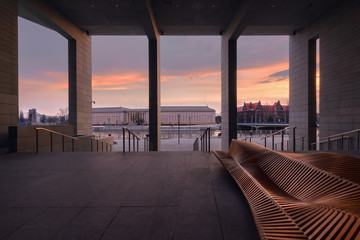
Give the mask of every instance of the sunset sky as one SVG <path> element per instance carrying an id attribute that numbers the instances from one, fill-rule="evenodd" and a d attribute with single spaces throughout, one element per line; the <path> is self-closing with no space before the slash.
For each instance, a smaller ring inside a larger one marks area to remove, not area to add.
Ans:
<path id="1" fill-rule="evenodd" d="M 215 109 L 217 113 L 221 112 L 221 85 L 220 52 L 221 40 L 219 36 L 214 37 L 194 36 L 162 36 L 160 40 L 161 82 L 161 106 L 188 105 L 206 105 Z M 55 32 L 23 19 L 19 17 L 19 100 L 20 110 L 26 112 L 31 108 L 36 108 L 39 113 L 46 114 L 56 114 L 61 107 L 68 107 L 67 40 Z M 104 36 L 93 36 L 92 41 L 93 100 L 97 103 L 93 107 L 101 107 L 120 106 L 132 108 L 148 108 L 148 63 L 147 40 L 145 36 L 112 37 Z M 238 39 L 238 68 L 237 72 L 238 84 L 238 105 L 242 106 L 244 101 L 260 101 L 271 104 L 278 100 L 284 104 L 288 104 L 288 36 L 263 36 L 251 37 L 245 36 Z"/>

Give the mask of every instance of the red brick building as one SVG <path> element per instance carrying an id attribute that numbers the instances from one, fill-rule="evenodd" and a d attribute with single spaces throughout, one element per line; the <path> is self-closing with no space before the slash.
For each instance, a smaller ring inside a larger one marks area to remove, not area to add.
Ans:
<path id="1" fill-rule="evenodd" d="M 286 105 L 281 105 L 280 101 L 275 102 L 273 105 L 262 105 L 260 100 L 258 103 L 244 103 L 243 107 L 238 107 L 237 110 L 238 122 L 243 123 L 289 123 L 289 107 Z"/>

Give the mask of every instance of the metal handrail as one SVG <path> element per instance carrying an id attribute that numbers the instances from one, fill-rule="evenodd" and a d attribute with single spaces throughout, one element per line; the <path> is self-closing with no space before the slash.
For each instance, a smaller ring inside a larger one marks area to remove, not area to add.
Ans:
<path id="1" fill-rule="evenodd" d="M 72 139 L 72 152 L 74 152 L 74 141 L 79 141 L 79 139 L 75 137 L 74 137 L 64 134 L 48 129 L 41 127 L 37 127 L 36 129 L 35 127 L 36 133 L 36 153 L 39 153 L 39 138 L 38 131 L 40 130 L 48 132 L 50 132 L 50 152 L 54 151 L 53 150 L 53 133 L 58 135 L 61 136 L 62 136 L 62 148 L 63 152 L 65 150 L 64 147 L 65 143 L 64 138 L 66 137 Z"/>
<path id="2" fill-rule="evenodd" d="M 296 128 L 297 127 L 290 126 L 288 127 L 287 127 L 283 129 L 273 133 L 269 134 L 262 138 L 260 139 L 262 140 L 273 135 L 277 135 L 278 133 L 283 132 L 287 130 L 292 128 Z"/>
<path id="3" fill-rule="evenodd" d="M 126 146 L 125 141 L 126 143 L 126 136 L 125 138 L 126 132 L 127 131 L 128 133 L 128 150 L 130 153 L 131 149 L 131 138 L 132 136 L 133 146 L 133 151 L 139 151 L 139 144 L 140 138 L 137 136 L 127 128 L 124 127 L 123 130 L 123 152 L 127 151 L 126 150 Z M 135 141 L 136 139 L 136 143 L 135 145 Z"/>
<path id="4" fill-rule="evenodd" d="M 247 139 L 251 139 L 248 141 L 251 142 L 252 137 L 250 136 L 251 137 L 247 137 L 239 141 L 243 141 L 247 142 Z"/>
<path id="5" fill-rule="evenodd" d="M 87 135 L 75 137 L 70 136 L 56 131 L 41 127 L 37 127 L 35 128 L 36 132 L 36 153 L 39 153 L 39 136 L 38 131 L 40 130 L 51 133 L 50 134 L 50 152 L 53 152 L 53 134 L 55 134 L 59 136 L 62 136 L 62 151 L 65 152 L 65 138 L 68 138 L 72 140 L 72 152 L 76 151 L 75 150 L 75 141 L 79 141 L 80 138 L 89 137 L 91 137 L 91 145 L 90 147 L 92 153 L 93 149 L 93 143 L 92 141 L 93 135 Z M 104 146 L 103 148 L 104 142 L 105 141 L 101 141 L 100 139 L 100 141 L 102 144 L 102 152 L 104 148 Z M 106 151 L 108 151 L 108 143 L 105 143 L 106 145 Z M 97 151 L 99 150 L 98 148 L 98 144 L 99 140 L 95 140 L 97 141 Z M 110 151 L 112 151 L 112 147 L 110 143 Z"/>
<path id="6" fill-rule="evenodd" d="M 210 152 L 210 129 L 211 131 L 210 127 L 205 130 L 205 131 L 202 135 L 200 139 L 201 143 L 201 151 L 206 151 Z"/>
<path id="7" fill-rule="evenodd" d="M 293 143 L 293 152 L 297 151 L 296 150 L 296 140 L 295 142 L 296 137 L 295 132 L 296 134 L 296 127 L 292 126 L 290 126 L 283 129 L 270 134 L 265 136 L 266 137 L 261 138 L 262 141 L 264 138 L 264 147 L 266 147 L 266 141 L 267 137 L 272 137 L 272 150 L 275 150 L 274 136 L 278 134 L 279 133 L 281 133 L 281 151 L 285 150 L 284 149 L 284 132 L 287 130 L 293 129 L 293 139 L 292 137 Z"/>
<path id="8" fill-rule="evenodd" d="M 329 136 L 324 138 L 323 140 L 319 141 L 319 144 L 327 142 L 328 144 L 328 150 L 332 149 L 331 148 L 330 143 L 331 145 L 331 141 L 337 140 L 341 140 L 341 150 L 344 150 L 344 139 L 347 138 L 351 138 L 348 136 L 344 136 L 346 135 L 357 132 L 357 140 L 358 138 L 357 145 L 357 149 L 360 150 L 360 129 L 356 129 L 354 130 L 348 131 L 332 135 Z M 313 146 L 317 144 L 317 142 L 313 142 L 312 144 L 311 142 L 312 149 L 315 150 Z M 348 147 L 349 149 L 349 146 Z"/>
<path id="9" fill-rule="evenodd" d="M 198 151 L 199 149 L 199 138 L 196 138 L 196 139 L 193 144 L 193 151 Z"/>

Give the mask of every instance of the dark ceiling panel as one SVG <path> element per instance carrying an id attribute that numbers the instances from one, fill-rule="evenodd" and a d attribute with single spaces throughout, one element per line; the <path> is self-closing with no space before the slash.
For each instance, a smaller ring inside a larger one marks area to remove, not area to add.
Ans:
<path id="1" fill-rule="evenodd" d="M 159 29 L 166 35 L 219 35 L 221 31 L 225 30 L 239 7 L 242 0 L 150 0 L 156 23 Z M 74 23 L 83 29 L 88 31 L 93 35 L 144 35 L 145 31 L 140 20 L 139 12 L 134 2 L 139 0 L 44 0 L 51 4 Z M 295 30 L 303 28 L 320 17 L 336 5 L 341 0 L 253 0 L 252 4 L 245 15 L 246 27 L 243 34 L 250 35 L 275 34 L 289 34 Z M 147 4 L 145 0 L 142 0 L 143 4 Z"/>

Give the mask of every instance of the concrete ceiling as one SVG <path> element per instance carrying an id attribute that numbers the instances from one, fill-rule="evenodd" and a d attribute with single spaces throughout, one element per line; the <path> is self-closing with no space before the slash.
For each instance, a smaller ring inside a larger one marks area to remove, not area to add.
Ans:
<path id="1" fill-rule="evenodd" d="M 59 11 L 79 27 L 87 31 L 92 35 L 145 35 L 144 13 L 142 9 L 148 9 L 147 2 L 152 10 L 155 22 L 161 35 L 219 35 L 226 30 L 229 25 L 241 10 L 245 10 L 245 14 L 240 19 L 241 24 L 245 26 L 242 35 L 287 35 L 308 25 L 336 6 L 339 0 L 221 0 L 107 0 L 44 0 L 55 7 Z M 251 3 L 246 5 L 246 9 L 241 9 L 244 5 L 244 1 Z"/>

